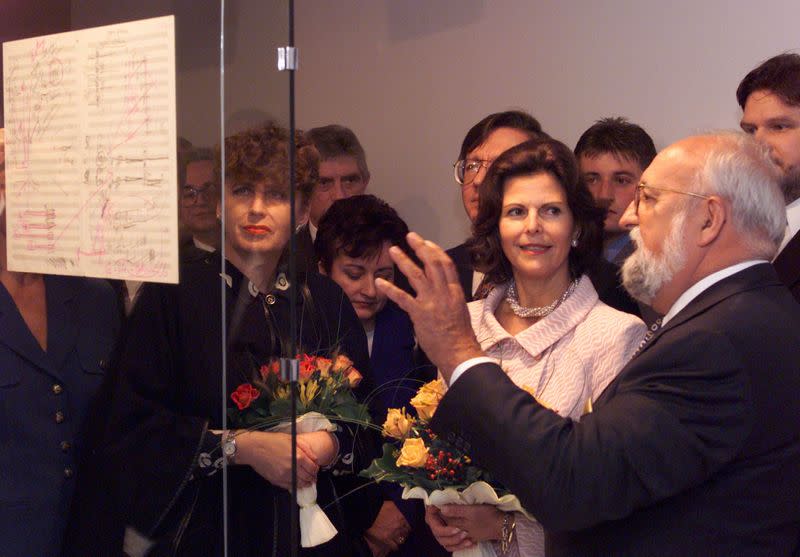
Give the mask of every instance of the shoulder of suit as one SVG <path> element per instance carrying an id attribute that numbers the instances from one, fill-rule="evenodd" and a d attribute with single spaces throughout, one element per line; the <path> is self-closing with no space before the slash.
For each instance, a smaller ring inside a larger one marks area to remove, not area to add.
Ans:
<path id="1" fill-rule="evenodd" d="M 464 263 L 469 261 L 469 253 L 465 242 L 446 250 L 447 255 L 457 263 Z"/>

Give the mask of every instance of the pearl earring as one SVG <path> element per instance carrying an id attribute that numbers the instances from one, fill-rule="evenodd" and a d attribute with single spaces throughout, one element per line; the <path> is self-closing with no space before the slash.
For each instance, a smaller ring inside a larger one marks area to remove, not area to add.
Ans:
<path id="1" fill-rule="evenodd" d="M 577 238 L 573 238 L 571 242 L 571 246 L 574 248 L 578 246 L 578 240 Z"/>

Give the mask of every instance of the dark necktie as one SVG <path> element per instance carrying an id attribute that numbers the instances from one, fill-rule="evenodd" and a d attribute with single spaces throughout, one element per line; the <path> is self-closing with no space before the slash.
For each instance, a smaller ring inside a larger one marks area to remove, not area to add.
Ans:
<path id="1" fill-rule="evenodd" d="M 651 340 L 655 334 L 660 328 L 662 323 L 662 319 L 660 316 L 649 328 L 641 342 L 634 353 L 634 356 L 640 352 Z"/>

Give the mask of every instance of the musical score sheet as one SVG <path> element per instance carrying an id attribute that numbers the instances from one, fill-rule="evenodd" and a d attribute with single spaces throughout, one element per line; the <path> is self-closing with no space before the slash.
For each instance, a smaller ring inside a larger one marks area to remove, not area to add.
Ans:
<path id="1" fill-rule="evenodd" d="M 178 283 L 178 227 L 174 16 L 156 18 L 3 43 L 8 265 L 10 270 L 51 274 L 88 276 L 158 282 Z"/>

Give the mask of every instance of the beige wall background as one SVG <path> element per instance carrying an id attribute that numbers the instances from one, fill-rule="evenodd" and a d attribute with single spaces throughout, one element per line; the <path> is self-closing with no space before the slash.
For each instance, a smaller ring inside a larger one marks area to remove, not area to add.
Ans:
<path id="1" fill-rule="evenodd" d="M 659 147 L 699 130 L 735 127 L 741 115 L 733 93 L 741 78 L 759 62 L 779 52 L 800 48 L 800 3 L 795 0 L 603 0 L 536 1 L 532 0 L 296 0 L 295 5 L 296 43 L 300 52 L 300 68 L 296 75 L 297 122 L 302 128 L 337 122 L 353 127 L 365 146 L 372 175 L 371 191 L 393 204 L 413 229 L 446 246 L 456 245 L 470 232 L 453 177 L 451 168 L 466 130 L 488 113 L 513 108 L 529 110 L 550 134 L 573 146 L 582 131 L 598 118 L 620 114 L 646 127 Z M 73 29 L 169 13 L 176 14 L 179 132 L 197 144 L 211 145 L 219 141 L 219 2 L 215 0 L 139 0 L 135 1 L 70 0 Z M 275 69 L 275 48 L 287 44 L 287 0 L 226 0 L 225 46 L 226 120 L 230 132 L 269 116 L 288 121 L 288 78 Z"/>
<path id="2" fill-rule="evenodd" d="M 759 62 L 781 51 L 800 48 L 800 2 L 793 0 L 746 1 L 742 0 L 567 0 L 559 1 L 493 0 L 300 0 L 295 3 L 297 43 L 300 49 L 297 96 L 298 125 L 309 127 L 334 122 L 350 125 L 364 144 L 372 174 L 371 191 L 389 201 L 416 231 L 449 247 L 461 241 L 469 232 L 458 189 L 452 178 L 452 166 L 466 130 L 486 114 L 510 108 L 527 109 L 539 119 L 546 131 L 573 147 L 581 132 L 598 118 L 620 114 L 647 128 L 659 148 L 696 131 L 737 126 L 741 114 L 734 93 L 741 78 Z"/>

